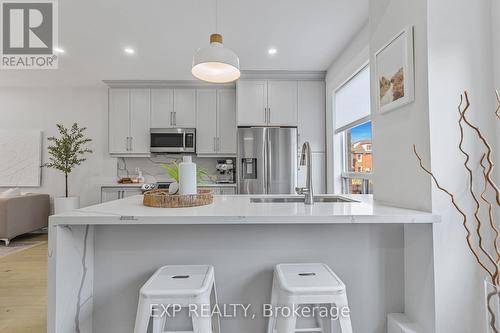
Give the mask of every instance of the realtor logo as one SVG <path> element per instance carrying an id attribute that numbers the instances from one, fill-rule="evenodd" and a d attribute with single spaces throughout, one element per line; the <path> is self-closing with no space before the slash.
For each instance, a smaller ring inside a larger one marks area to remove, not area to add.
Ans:
<path id="1" fill-rule="evenodd" d="M 56 69 L 58 64 L 57 57 L 53 52 L 54 45 L 57 40 L 57 10 L 55 1 L 48 0 L 42 1 L 33 0 L 29 1 L 13 0 L 0 0 L 1 34 L 1 58 L 0 69 Z"/>

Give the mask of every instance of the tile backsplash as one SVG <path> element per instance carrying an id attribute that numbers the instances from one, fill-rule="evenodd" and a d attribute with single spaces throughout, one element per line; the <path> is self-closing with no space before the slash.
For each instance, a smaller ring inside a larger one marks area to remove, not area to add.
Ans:
<path id="1" fill-rule="evenodd" d="M 117 158 L 117 177 L 134 176 L 137 174 L 136 169 L 139 168 L 142 172 L 146 182 L 152 182 L 171 181 L 166 171 L 161 165 L 165 163 L 171 163 L 175 161 L 179 164 L 182 160 L 182 155 L 159 155 L 148 158 Z M 217 173 L 215 166 L 218 159 L 222 157 L 200 157 L 193 156 L 193 162 L 197 164 L 197 166 L 205 169 L 213 182 L 215 182 L 215 177 Z"/>

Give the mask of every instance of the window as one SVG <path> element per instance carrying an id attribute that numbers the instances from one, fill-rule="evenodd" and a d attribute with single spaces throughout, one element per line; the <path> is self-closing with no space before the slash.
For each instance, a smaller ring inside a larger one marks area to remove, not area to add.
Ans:
<path id="1" fill-rule="evenodd" d="M 340 179 L 343 194 L 365 194 L 372 193 L 371 172 L 373 168 L 372 161 L 372 134 L 370 112 L 370 90 L 369 67 L 367 66 L 358 72 L 335 92 L 335 140 L 338 140 L 341 154 L 333 154 L 338 158 L 342 160 L 334 164 L 340 166 L 340 172 L 334 172 Z"/>

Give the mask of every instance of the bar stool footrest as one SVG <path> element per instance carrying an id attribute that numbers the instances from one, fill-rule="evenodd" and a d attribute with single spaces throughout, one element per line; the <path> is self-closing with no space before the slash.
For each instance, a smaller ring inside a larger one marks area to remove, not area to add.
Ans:
<path id="1" fill-rule="evenodd" d="M 295 331 L 296 333 L 301 332 L 323 332 L 323 329 L 319 327 L 317 328 L 309 328 L 295 329 Z"/>

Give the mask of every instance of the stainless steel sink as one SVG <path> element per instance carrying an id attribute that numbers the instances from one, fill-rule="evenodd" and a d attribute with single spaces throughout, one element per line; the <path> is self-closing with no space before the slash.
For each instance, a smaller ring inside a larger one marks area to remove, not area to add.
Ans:
<path id="1" fill-rule="evenodd" d="M 250 198 L 250 203 L 304 203 L 305 198 L 301 196 L 302 197 L 262 197 Z M 312 199 L 317 203 L 333 203 L 352 202 L 356 202 L 356 201 L 344 197 L 336 196 L 316 196 Z"/>

